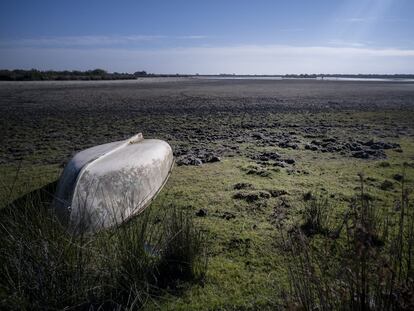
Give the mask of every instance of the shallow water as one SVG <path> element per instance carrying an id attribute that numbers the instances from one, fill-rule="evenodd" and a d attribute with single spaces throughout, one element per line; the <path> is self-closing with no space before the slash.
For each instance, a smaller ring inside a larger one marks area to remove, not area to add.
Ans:
<path id="1" fill-rule="evenodd" d="M 225 80 L 309 80 L 314 81 L 312 80 L 325 81 L 350 81 L 373 82 L 414 82 L 414 79 L 396 78 L 361 78 L 357 77 L 353 78 L 343 77 L 326 77 L 308 78 L 292 77 L 268 76 L 202 76 L 197 78 L 202 79 Z"/>

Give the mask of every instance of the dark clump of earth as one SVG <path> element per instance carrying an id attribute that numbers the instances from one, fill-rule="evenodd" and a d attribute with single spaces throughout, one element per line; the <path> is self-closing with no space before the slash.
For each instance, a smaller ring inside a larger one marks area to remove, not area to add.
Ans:
<path id="1" fill-rule="evenodd" d="M 201 165 L 204 163 L 210 163 L 219 162 L 221 161 L 221 157 L 211 150 L 199 149 L 195 149 L 184 153 L 183 151 L 179 152 L 175 152 L 176 155 L 179 154 L 181 155 L 177 156 L 176 157 L 176 163 L 179 165 Z"/>
<path id="2" fill-rule="evenodd" d="M 305 144 L 305 149 L 315 151 L 319 151 L 324 153 L 328 152 L 333 153 L 340 153 L 345 155 L 349 155 L 356 158 L 367 159 L 386 159 L 386 155 L 384 151 L 389 149 L 400 150 L 400 145 L 396 143 L 390 143 L 382 141 L 373 141 L 375 140 L 362 141 L 350 139 L 348 142 L 340 141 L 336 138 L 327 138 L 322 140 L 313 140 L 309 143 Z"/>
<path id="3" fill-rule="evenodd" d="M 233 189 L 237 190 L 248 189 L 253 190 L 254 188 L 254 187 L 251 183 L 241 182 L 236 184 L 233 187 Z"/>
<path id="4" fill-rule="evenodd" d="M 289 194 L 286 190 L 278 189 L 271 189 L 273 190 L 269 190 L 270 195 L 273 197 L 279 197 L 284 195 L 288 195 Z"/>
<path id="5" fill-rule="evenodd" d="M 270 193 L 266 191 L 259 190 L 257 191 L 242 191 L 236 192 L 233 196 L 234 200 L 235 199 L 243 200 L 250 203 L 257 201 L 261 199 L 268 199 L 271 197 Z"/>
<path id="6" fill-rule="evenodd" d="M 203 217 L 207 216 L 207 212 L 208 213 L 206 209 L 200 209 L 194 214 L 199 217 Z"/>
<path id="7" fill-rule="evenodd" d="M 226 220 L 230 220 L 236 218 L 235 214 L 227 211 L 226 211 L 221 215 L 221 219 L 222 218 Z"/>
<path id="8" fill-rule="evenodd" d="M 393 175 L 393 179 L 400 182 L 403 181 L 404 177 L 403 174 L 400 174 L 398 173 Z"/>
<path id="9" fill-rule="evenodd" d="M 394 185 L 390 180 L 384 180 L 380 185 L 380 189 L 383 190 L 387 191 L 393 189 Z"/>

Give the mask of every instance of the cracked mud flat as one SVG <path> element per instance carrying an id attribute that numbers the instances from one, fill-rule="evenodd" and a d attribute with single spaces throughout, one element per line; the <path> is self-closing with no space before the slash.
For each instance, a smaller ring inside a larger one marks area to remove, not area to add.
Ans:
<path id="1" fill-rule="evenodd" d="M 265 148 L 297 149 L 365 159 L 386 159 L 385 150 L 392 149 L 398 152 L 404 152 L 396 141 L 401 137 L 412 137 L 414 132 L 414 83 L 313 81 L 294 80 L 284 81 L 227 80 L 182 79 L 158 79 L 142 81 L 76 83 L 72 82 L 42 82 L 0 83 L 0 164 L 8 164 L 22 161 L 33 164 L 64 164 L 73 153 L 88 147 L 125 138 L 142 131 L 146 137 L 164 139 L 172 145 L 179 165 L 199 165 L 203 163 L 220 161 L 222 157 L 245 156 L 261 163 L 270 162 L 281 167 L 294 163 L 294 159 L 284 159 L 269 152 Z"/>

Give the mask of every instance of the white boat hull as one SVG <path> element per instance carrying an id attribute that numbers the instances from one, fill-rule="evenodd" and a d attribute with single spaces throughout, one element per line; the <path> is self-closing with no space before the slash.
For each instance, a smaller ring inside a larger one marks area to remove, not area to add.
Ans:
<path id="1" fill-rule="evenodd" d="M 71 231 L 76 233 L 87 232 L 94 232 L 121 224 L 127 220 L 143 211 L 155 197 L 166 182 L 170 174 L 174 161 L 171 147 L 164 141 L 152 139 L 146 140 L 139 134 L 126 141 L 121 141 L 93 147 L 80 152 L 74 156 L 65 168 L 59 182 L 54 203 L 55 208 L 60 216 L 67 222 Z"/>

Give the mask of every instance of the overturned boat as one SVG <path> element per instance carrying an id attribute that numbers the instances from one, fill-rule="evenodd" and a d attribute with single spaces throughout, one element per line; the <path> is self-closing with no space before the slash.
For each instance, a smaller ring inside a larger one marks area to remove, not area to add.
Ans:
<path id="1" fill-rule="evenodd" d="M 53 205 L 58 215 L 68 226 L 72 233 L 93 232 L 118 225 L 143 211 L 161 190 L 169 177 L 174 161 L 171 147 L 165 141 L 153 139 L 144 139 L 141 133 L 125 141 L 119 141 L 97 146 L 84 150 L 76 154 L 66 166 L 59 181 Z"/>

